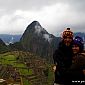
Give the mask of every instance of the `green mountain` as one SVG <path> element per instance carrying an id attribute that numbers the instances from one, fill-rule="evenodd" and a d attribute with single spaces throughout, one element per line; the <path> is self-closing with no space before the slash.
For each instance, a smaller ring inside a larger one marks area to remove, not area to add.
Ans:
<path id="1" fill-rule="evenodd" d="M 29 25 L 28 25 L 20 40 L 20 42 L 22 46 L 24 51 L 28 51 L 34 53 L 35 53 L 35 54 L 47 59 L 52 61 L 52 56 L 54 51 L 57 47 L 60 40 L 60 38 L 58 37 L 53 36 L 55 35 L 50 34 L 41 26 L 39 22 L 35 21 L 34 21 Z"/>

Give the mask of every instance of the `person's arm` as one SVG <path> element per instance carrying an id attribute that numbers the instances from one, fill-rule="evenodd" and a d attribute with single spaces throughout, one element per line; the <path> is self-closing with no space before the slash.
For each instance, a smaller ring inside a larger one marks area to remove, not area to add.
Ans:
<path id="1" fill-rule="evenodd" d="M 53 70 L 55 73 L 57 65 L 56 58 L 56 54 L 57 50 L 56 50 L 53 55 L 53 62 L 54 60 Z"/>
<path id="2" fill-rule="evenodd" d="M 63 60 L 63 55 L 60 49 L 56 50 L 53 56 L 54 64 L 54 68 L 53 66 L 54 71 L 60 69 L 58 68 L 62 68 L 61 71 L 63 69 L 64 65 Z"/>
<path id="3" fill-rule="evenodd" d="M 54 64 L 59 66 L 62 67 L 64 66 L 63 59 L 63 55 L 60 49 L 58 49 L 58 51 L 57 49 L 53 55 Z"/>
<path id="4" fill-rule="evenodd" d="M 79 59 L 81 66 L 82 71 L 85 76 L 85 55 L 83 54 L 81 54 Z"/>
<path id="5" fill-rule="evenodd" d="M 56 60 L 57 50 L 56 50 L 53 55 L 54 66 L 55 64 L 56 66 Z"/>

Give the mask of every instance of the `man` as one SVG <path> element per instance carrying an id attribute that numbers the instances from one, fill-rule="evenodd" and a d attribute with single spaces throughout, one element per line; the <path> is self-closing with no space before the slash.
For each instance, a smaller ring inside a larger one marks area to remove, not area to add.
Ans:
<path id="1" fill-rule="evenodd" d="M 62 41 L 59 43 L 59 47 L 58 48 L 53 55 L 53 58 L 55 66 L 53 68 L 55 72 L 55 78 L 54 85 L 60 84 L 64 84 L 64 81 L 65 77 L 63 76 L 65 71 L 71 66 L 72 62 L 72 53 L 73 55 L 72 50 L 72 46 L 73 36 L 73 32 L 69 29 L 71 28 L 67 28 L 63 33 L 62 37 Z"/>

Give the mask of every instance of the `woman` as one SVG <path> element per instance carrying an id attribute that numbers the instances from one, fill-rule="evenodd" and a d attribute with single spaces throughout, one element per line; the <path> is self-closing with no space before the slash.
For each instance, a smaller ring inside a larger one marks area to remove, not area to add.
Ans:
<path id="1" fill-rule="evenodd" d="M 66 76 L 67 76 L 65 83 L 65 85 L 68 85 L 68 83 L 71 85 L 76 85 L 77 84 L 78 85 L 85 84 L 85 74 L 84 76 L 85 70 L 84 72 L 85 68 L 85 55 L 83 54 L 82 54 L 84 47 L 83 43 L 83 39 L 80 37 L 78 36 L 77 35 L 73 41 L 73 47 L 72 45 L 73 54 L 72 65 L 71 66 L 67 71 L 65 75 Z"/>

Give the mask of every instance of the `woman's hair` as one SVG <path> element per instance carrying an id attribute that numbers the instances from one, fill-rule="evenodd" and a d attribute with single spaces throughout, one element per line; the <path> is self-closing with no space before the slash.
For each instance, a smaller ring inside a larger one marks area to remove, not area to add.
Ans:
<path id="1" fill-rule="evenodd" d="M 81 37 L 77 36 L 76 36 L 73 41 L 73 45 L 78 45 L 80 50 L 80 52 L 82 52 L 84 48 L 83 39 Z"/>

